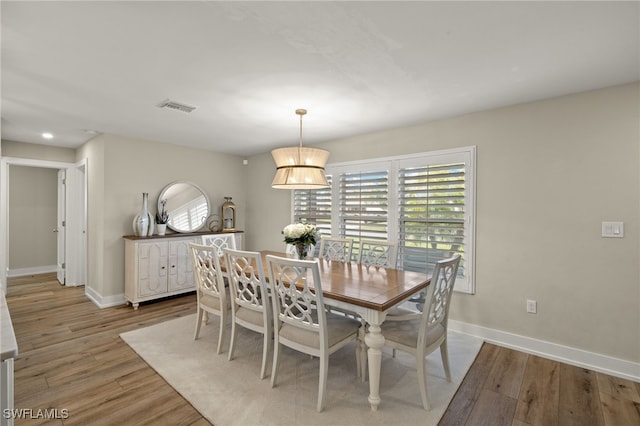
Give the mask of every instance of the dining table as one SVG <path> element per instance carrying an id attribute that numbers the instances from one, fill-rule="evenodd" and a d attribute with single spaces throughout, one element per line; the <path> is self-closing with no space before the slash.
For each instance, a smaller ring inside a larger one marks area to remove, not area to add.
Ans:
<path id="1" fill-rule="evenodd" d="M 332 261 L 321 258 L 317 258 L 321 280 L 323 299 L 326 306 L 354 313 L 361 317 L 368 325 L 365 337 L 369 376 L 369 401 L 372 411 L 376 411 L 381 403 L 380 392 L 380 378 L 382 359 L 382 350 L 385 340 L 380 327 L 390 311 L 426 288 L 431 282 L 430 274 L 390 268 L 367 266 L 353 262 Z M 266 256 L 271 255 L 290 258 L 291 255 L 273 251 L 260 251 L 265 272 L 268 270 Z M 268 278 L 268 273 L 264 275 Z"/>

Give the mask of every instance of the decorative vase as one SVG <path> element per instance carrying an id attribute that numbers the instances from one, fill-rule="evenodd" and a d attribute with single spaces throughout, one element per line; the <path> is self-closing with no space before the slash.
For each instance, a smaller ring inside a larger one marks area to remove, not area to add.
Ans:
<path id="1" fill-rule="evenodd" d="M 156 223 L 157 229 L 157 234 L 160 235 L 165 235 L 167 226 L 167 224 L 158 223 L 157 225 Z"/>
<path id="2" fill-rule="evenodd" d="M 309 245 L 301 243 L 296 243 L 295 245 L 297 257 L 300 260 L 307 260 L 309 256 L 309 254 L 313 252 L 313 245 Z"/>
<path id="3" fill-rule="evenodd" d="M 143 193 L 143 198 L 142 209 L 140 213 L 134 217 L 133 224 L 133 231 L 136 236 L 149 236 L 153 235 L 154 227 L 154 219 L 148 210 L 148 193 Z"/>

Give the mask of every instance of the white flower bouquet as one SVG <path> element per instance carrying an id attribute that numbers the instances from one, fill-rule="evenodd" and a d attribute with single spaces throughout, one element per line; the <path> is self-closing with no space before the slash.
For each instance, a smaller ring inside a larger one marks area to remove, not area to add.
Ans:
<path id="1" fill-rule="evenodd" d="M 286 243 L 298 246 L 301 245 L 307 246 L 311 245 L 315 245 L 320 236 L 315 225 L 299 223 L 293 224 L 287 225 L 282 232 L 284 235 L 284 240 Z"/>

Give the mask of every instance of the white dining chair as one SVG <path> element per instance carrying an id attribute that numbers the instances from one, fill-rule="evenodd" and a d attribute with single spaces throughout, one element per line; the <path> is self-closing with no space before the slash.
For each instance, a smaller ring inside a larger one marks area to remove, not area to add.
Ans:
<path id="1" fill-rule="evenodd" d="M 322 259 L 335 261 L 350 262 L 351 260 L 353 241 L 352 239 L 323 237 L 320 241 L 319 252 L 318 257 Z"/>
<path id="2" fill-rule="evenodd" d="M 263 352 L 260 378 L 264 380 L 268 361 L 268 356 L 271 352 L 273 328 L 272 311 L 268 287 L 266 283 L 261 256 L 258 252 L 241 251 L 224 248 L 223 250 L 230 290 L 231 312 L 231 337 L 228 356 L 229 361 L 233 359 L 235 343 L 237 336 L 237 325 L 259 333 L 263 335 Z"/>
<path id="3" fill-rule="evenodd" d="M 397 264 L 397 245 L 392 243 L 370 240 L 360 240 L 359 244 L 357 262 L 367 267 L 371 266 L 378 267 L 395 269 Z"/>
<path id="4" fill-rule="evenodd" d="M 293 244 L 286 244 L 285 251 L 285 253 L 289 256 L 296 256 L 297 254 L 297 250 L 295 245 Z"/>
<path id="5" fill-rule="evenodd" d="M 205 320 L 205 313 L 210 313 L 220 317 L 220 323 L 217 350 L 220 355 L 228 315 L 227 312 L 229 308 L 228 297 L 220 267 L 220 259 L 215 248 L 211 246 L 189 243 L 196 284 L 197 305 L 196 324 L 194 336 L 194 340 L 198 339 L 202 322 L 208 322 L 208 315 Z"/>
<path id="6" fill-rule="evenodd" d="M 235 237 L 235 234 L 231 233 L 223 233 L 221 234 L 214 234 L 204 235 L 201 237 L 203 246 L 204 245 L 215 247 L 217 251 L 218 257 L 223 257 L 222 249 L 227 248 L 233 249 L 237 249 Z"/>
<path id="7" fill-rule="evenodd" d="M 326 391 L 329 355 L 348 344 L 357 340 L 360 321 L 326 312 L 324 302 L 318 263 L 315 261 L 299 260 L 268 255 L 269 286 L 271 291 L 274 322 L 274 353 L 270 386 L 275 387 L 282 345 L 320 359 L 317 411 L 322 411 L 326 404 Z M 356 341 L 356 363 L 360 362 L 360 346 Z"/>
<path id="8" fill-rule="evenodd" d="M 430 406 L 426 384 L 425 357 L 440 347 L 442 362 L 447 381 L 451 381 L 447 344 L 448 316 L 453 288 L 460 260 L 460 254 L 451 258 L 442 260 L 436 263 L 430 284 L 427 288 L 425 305 L 423 311 L 415 313 L 407 311 L 407 315 L 400 315 L 388 316 L 382 326 L 382 333 L 385 339 L 385 345 L 397 350 L 415 355 L 418 380 L 424 410 L 429 410 Z"/>

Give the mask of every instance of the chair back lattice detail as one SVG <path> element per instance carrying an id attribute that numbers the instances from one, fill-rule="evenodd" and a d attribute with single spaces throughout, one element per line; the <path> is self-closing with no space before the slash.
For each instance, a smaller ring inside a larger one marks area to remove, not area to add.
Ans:
<path id="1" fill-rule="evenodd" d="M 320 241 L 320 248 L 319 257 L 323 259 L 333 261 L 350 262 L 351 260 L 353 242 L 351 239 L 329 238 L 322 238 Z"/>
<path id="2" fill-rule="evenodd" d="M 221 276 L 220 264 L 220 260 L 214 247 L 190 243 L 190 247 L 196 284 L 197 295 L 199 298 L 201 294 L 205 294 L 220 298 L 223 303 L 225 300 L 226 294 L 224 290 L 224 283 Z"/>
<path id="3" fill-rule="evenodd" d="M 397 246 L 393 243 L 365 240 L 361 240 L 359 246 L 358 263 L 368 267 L 370 266 L 388 268 L 396 268 L 396 260 Z"/>
<path id="4" fill-rule="evenodd" d="M 316 261 L 311 261 L 287 259 L 274 256 L 268 256 L 269 262 L 269 283 L 271 287 L 273 301 L 274 317 L 283 323 L 320 334 L 321 343 L 326 338 L 324 331 L 326 327 L 326 316 L 317 314 L 324 311 L 324 304 L 318 267 Z"/>
<path id="5" fill-rule="evenodd" d="M 295 245 L 291 244 L 286 244 L 285 251 L 287 255 L 295 255 L 297 254 L 297 250 Z"/>
<path id="6" fill-rule="evenodd" d="M 235 235 L 230 233 L 222 234 L 202 235 L 202 244 L 216 248 L 218 258 L 223 256 L 222 250 L 225 248 L 236 249 Z"/>
<path id="7" fill-rule="evenodd" d="M 263 267 L 260 253 L 241 251 L 225 248 L 223 250 L 227 266 L 227 272 L 231 286 L 232 297 L 237 305 L 256 311 L 262 312 L 265 308 L 265 304 L 268 299 L 268 293 L 265 281 L 262 275 Z M 235 308 L 234 303 L 231 308 Z"/>
<path id="8" fill-rule="evenodd" d="M 421 329 L 429 330 L 440 324 L 447 330 L 449 308 L 454 284 L 460 259 L 460 254 L 453 257 L 437 262 L 432 278 L 431 283 L 428 287 L 426 298 L 428 302 L 428 309 L 423 312 L 421 323 Z M 427 332 L 419 334 L 421 338 L 426 339 Z"/>

